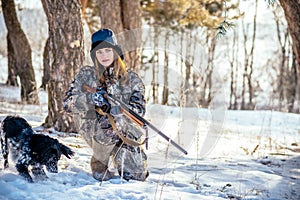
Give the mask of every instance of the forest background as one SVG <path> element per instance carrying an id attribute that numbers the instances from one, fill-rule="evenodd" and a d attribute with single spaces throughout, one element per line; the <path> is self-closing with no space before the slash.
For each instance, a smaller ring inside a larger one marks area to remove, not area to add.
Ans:
<path id="1" fill-rule="evenodd" d="M 296 36 L 300 29 L 300 8 L 299 1 L 254 1 L 171 0 L 167 1 L 151 0 L 134 1 L 114 0 L 89 0 L 59 1 L 41 0 L 41 4 L 32 8 L 22 9 L 26 1 L 1 0 L 1 42 L 0 55 L 5 61 L 1 64 L 2 70 L 7 70 L 8 77 L 1 77 L 1 81 L 7 85 L 20 86 L 21 104 L 39 104 L 38 92 L 44 90 L 48 92 L 48 115 L 44 122 L 44 127 L 53 127 L 57 130 L 67 132 L 76 131 L 72 121 L 72 117 L 63 112 L 62 103 L 65 93 L 79 68 L 92 62 L 89 57 L 90 35 L 101 27 L 113 29 L 125 53 L 125 60 L 129 68 L 139 73 L 145 82 L 147 91 L 147 103 L 186 107 L 213 108 L 219 106 L 237 110 L 248 110 L 267 109 L 288 112 L 299 113 L 300 91 L 300 39 Z M 38 29 L 34 28 L 33 24 L 38 25 Z"/>

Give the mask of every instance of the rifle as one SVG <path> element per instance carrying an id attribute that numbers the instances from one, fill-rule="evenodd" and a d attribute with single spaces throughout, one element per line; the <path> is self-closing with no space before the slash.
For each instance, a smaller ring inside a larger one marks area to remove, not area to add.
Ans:
<path id="1" fill-rule="evenodd" d="M 157 128 L 147 120 L 142 117 L 134 111 L 131 109 L 124 103 L 121 100 L 117 99 L 111 95 L 107 94 L 109 95 L 105 95 L 104 98 L 107 98 L 111 103 L 112 101 L 115 105 L 119 105 L 123 114 L 138 124 L 138 125 L 147 130 L 147 127 L 151 128 L 154 131 L 166 140 L 175 147 L 186 155 L 188 154 L 186 150 L 179 145 L 166 135 Z M 96 92 L 96 89 L 88 86 L 87 85 L 83 85 L 83 90 L 86 91 L 94 93 Z"/>

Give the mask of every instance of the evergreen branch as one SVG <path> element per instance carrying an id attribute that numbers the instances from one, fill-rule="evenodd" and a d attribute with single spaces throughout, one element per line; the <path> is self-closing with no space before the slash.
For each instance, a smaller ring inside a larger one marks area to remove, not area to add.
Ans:
<path id="1" fill-rule="evenodd" d="M 228 31 L 228 30 L 233 29 L 234 25 L 234 23 L 229 22 L 225 20 L 216 28 L 217 33 L 216 36 L 218 39 L 224 37 Z"/>
<path id="2" fill-rule="evenodd" d="M 272 5 L 275 1 L 276 0 L 264 0 L 266 1 L 268 5 Z"/>
<path id="3" fill-rule="evenodd" d="M 223 37 L 224 37 L 228 30 L 233 28 L 234 24 L 230 22 L 227 21 L 227 7 L 226 0 L 223 1 L 225 8 L 224 17 L 224 21 L 216 28 L 217 32 L 216 37 L 219 39 Z"/>

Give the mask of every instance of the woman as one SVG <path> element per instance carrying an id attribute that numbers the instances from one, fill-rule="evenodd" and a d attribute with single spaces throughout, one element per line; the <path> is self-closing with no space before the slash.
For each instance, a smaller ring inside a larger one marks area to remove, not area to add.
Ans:
<path id="1" fill-rule="evenodd" d="M 145 104 L 144 95 L 145 91 L 143 82 L 136 73 L 126 69 L 126 65 L 123 61 L 123 54 L 121 49 L 117 42 L 113 31 L 109 29 L 101 29 L 92 35 L 92 46 L 90 54 L 95 66 L 88 66 L 82 67 L 76 76 L 67 93 L 64 103 L 66 111 L 73 113 L 73 118 L 79 131 L 93 151 L 93 155 L 91 159 L 91 167 L 94 178 L 101 181 L 110 179 L 115 176 L 115 172 L 112 168 L 117 169 L 119 175 L 127 180 L 131 179 L 144 181 L 148 176 L 147 163 L 146 165 L 147 158 L 141 147 L 125 141 L 123 135 L 136 143 L 141 140 L 142 131 L 132 123 L 133 122 L 122 114 L 118 105 L 115 105 L 106 98 L 106 95 L 111 95 L 125 103 L 132 109 L 142 116 L 145 114 Z M 91 93 L 90 88 L 96 88 L 96 91 Z"/>

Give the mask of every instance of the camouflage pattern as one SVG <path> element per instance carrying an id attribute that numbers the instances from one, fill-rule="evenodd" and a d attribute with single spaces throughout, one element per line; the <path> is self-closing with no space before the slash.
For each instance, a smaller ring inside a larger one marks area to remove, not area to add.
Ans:
<path id="1" fill-rule="evenodd" d="M 132 147 L 122 142 L 119 137 L 116 131 L 136 141 L 140 141 L 143 133 L 141 129 L 134 124 L 131 120 L 127 118 L 120 112 L 120 108 L 116 105 L 111 104 L 111 108 L 110 113 L 113 117 L 116 123 L 117 130 L 114 131 L 107 116 L 99 114 L 95 112 L 95 105 L 92 100 L 92 93 L 83 90 L 83 84 L 87 85 L 96 89 L 100 84 L 97 67 L 86 66 L 81 68 L 75 77 L 67 93 L 64 103 L 64 107 L 66 111 L 72 113 L 75 121 L 76 127 L 87 143 L 93 150 L 93 156 L 91 160 L 91 167 L 94 178 L 101 181 L 106 180 L 112 177 L 113 172 L 108 171 L 110 159 L 121 176 L 125 179 L 145 180 L 148 175 L 147 166 L 146 162 L 147 158 L 141 147 Z M 108 93 L 121 100 L 138 113 L 143 116 L 145 112 L 145 104 L 144 95 L 145 91 L 143 82 L 136 73 L 128 70 L 127 79 L 122 79 L 117 80 L 114 76 L 114 72 L 113 68 L 108 68 L 105 72 L 105 81 Z"/>

